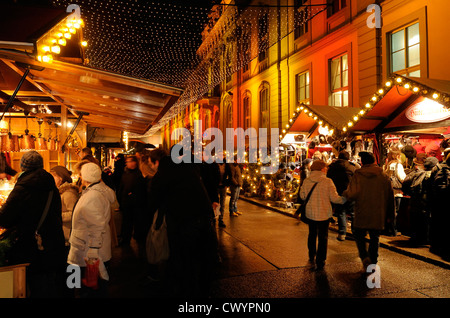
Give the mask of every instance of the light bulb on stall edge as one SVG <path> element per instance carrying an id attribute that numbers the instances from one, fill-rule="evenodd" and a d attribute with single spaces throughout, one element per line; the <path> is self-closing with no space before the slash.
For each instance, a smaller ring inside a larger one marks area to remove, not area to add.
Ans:
<path id="1" fill-rule="evenodd" d="M 87 47 L 88 44 L 87 41 L 82 41 L 81 44 L 83 47 Z"/>
<path id="2" fill-rule="evenodd" d="M 60 46 L 56 45 L 54 45 L 53 47 L 52 45 L 51 51 L 56 54 L 60 54 L 61 50 Z"/>

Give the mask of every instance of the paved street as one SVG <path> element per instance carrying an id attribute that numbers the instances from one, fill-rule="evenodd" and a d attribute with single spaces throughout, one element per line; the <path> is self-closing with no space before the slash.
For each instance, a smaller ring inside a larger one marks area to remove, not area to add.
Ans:
<path id="1" fill-rule="evenodd" d="M 368 289 L 366 282 L 366 276 L 362 275 L 361 263 L 358 257 L 355 243 L 352 239 L 341 242 L 336 239 L 337 233 L 330 231 L 329 236 L 327 263 L 323 272 L 314 272 L 309 264 L 306 244 L 308 229 L 306 225 L 294 219 L 239 200 L 239 209 L 243 212 L 242 216 L 226 219 L 227 228 L 219 231 L 224 266 L 214 292 L 214 297 L 253 297 L 257 298 L 326 297 L 392 297 L 399 298 L 450 297 L 450 277 L 448 270 L 380 247 L 379 263 L 381 275 L 381 288 Z"/>
<path id="2" fill-rule="evenodd" d="M 337 297 L 378 298 L 431 298 L 450 297 L 450 279 L 449 270 L 381 247 L 379 262 L 381 276 L 381 288 L 368 288 L 357 253 L 355 242 L 351 239 L 341 242 L 336 239 L 337 234 L 333 231 L 329 232 L 328 254 L 325 270 L 321 272 L 314 271 L 308 263 L 306 243 L 308 231 L 307 226 L 293 218 L 265 209 L 239 199 L 238 209 L 243 212 L 242 216 L 230 218 L 227 212 L 225 217 L 226 229 L 217 228 L 223 262 L 218 274 L 218 279 L 214 283 L 212 298 L 313 298 L 318 297 L 333 298 Z M 137 251 L 133 245 L 131 248 L 115 248 L 115 258 L 112 264 L 111 297 L 143 298 L 162 295 L 156 284 L 141 286 L 145 275 L 145 262 L 136 259 Z"/>

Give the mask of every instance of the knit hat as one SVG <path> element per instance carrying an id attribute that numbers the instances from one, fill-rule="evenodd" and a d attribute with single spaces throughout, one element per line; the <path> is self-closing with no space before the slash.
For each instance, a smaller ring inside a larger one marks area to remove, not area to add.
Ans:
<path id="1" fill-rule="evenodd" d="M 436 157 L 430 156 L 432 157 L 427 157 L 424 162 L 424 166 L 426 170 L 430 170 L 439 163 L 438 159 Z"/>
<path id="2" fill-rule="evenodd" d="M 23 154 L 23 155 L 20 161 L 20 166 L 23 172 L 24 171 L 30 171 L 38 169 L 43 168 L 43 157 L 36 151 L 32 150 Z"/>
<path id="3" fill-rule="evenodd" d="M 72 182 L 71 174 L 73 173 L 63 166 L 54 166 L 50 171 L 50 172 L 54 172 L 57 175 L 62 179 L 62 184 L 66 183 L 65 182 L 69 183 L 73 183 Z"/>
<path id="4" fill-rule="evenodd" d="M 81 178 L 85 181 L 90 183 L 94 183 L 100 181 L 101 179 L 101 175 L 102 173 L 100 168 L 97 164 L 93 163 L 87 163 L 82 166 L 81 171 Z"/>
<path id="5" fill-rule="evenodd" d="M 313 171 L 320 171 L 327 166 L 325 162 L 322 160 L 314 160 L 312 164 L 310 170 Z"/>

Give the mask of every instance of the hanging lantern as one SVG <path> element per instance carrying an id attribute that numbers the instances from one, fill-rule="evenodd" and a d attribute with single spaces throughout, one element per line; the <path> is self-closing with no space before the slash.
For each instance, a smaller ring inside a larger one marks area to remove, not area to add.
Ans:
<path id="1" fill-rule="evenodd" d="M 28 126 L 28 117 L 26 114 L 26 124 L 25 135 L 23 135 L 20 141 L 20 150 L 34 150 L 35 148 L 34 136 L 27 134 L 29 133 Z"/>
<path id="2" fill-rule="evenodd" d="M 41 126 L 43 122 L 42 118 L 41 117 L 38 121 L 39 127 L 39 131 L 38 138 L 36 138 L 36 150 L 47 150 L 47 146 L 46 139 L 42 137 L 41 130 Z"/>
<path id="3" fill-rule="evenodd" d="M 19 145 L 19 136 L 15 135 L 12 135 L 11 130 L 11 118 L 9 118 L 8 133 L 9 134 L 3 135 L 1 137 L 1 151 L 8 152 L 17 152 L 20 150 Z"/>

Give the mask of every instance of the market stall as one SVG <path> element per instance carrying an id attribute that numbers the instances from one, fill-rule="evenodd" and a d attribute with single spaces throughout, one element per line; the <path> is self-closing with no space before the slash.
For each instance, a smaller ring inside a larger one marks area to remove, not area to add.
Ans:
<path id="1" fill-rule="evenodd" d="M 71 5 L 67 8 L 39 7 L 0 4 L 0 12 L 5 13 L 0 22 L 0 150 L 2 155 L 13 169 L 20 173 L 20 159 L 27 150 L 37 150 L 44 159 L 44 169 L 48 171 L 56 165 L 61 165 L 72 171 L 76 163 L 81 159 L 78 154 L 82 148 L 90 146 L 92 135 L 88 135 L 89 130 L 115 130 L 122 136 L 127 133 L 144 134 L 170 110 L 182 93 L 182 89 L 161 83 L 119 74 L 107 70 L 89 67 L 89 60 L 85 55 L 89 40 L 84 38 L 83 31 L 85 25 L 77 5 Z M 1 294 L 2 297 L 26 296 L 24 292 L 16 292 L 15 281 L 25 282 L 25 277 L 15 275 L 19 272 L 25 275 L 24 266 L 6 268 L 4 264 L 0 264 L 0 286 L 13 286 L 13 293 Z M 14 178 L 0 176 L 0 204 L 5 201 L 14 185 Z M 99 152 L 98 158 L 108 166 L 110 149 L 105 147 L 103 142 L 97 143 Z M 125 149 L 123 140 L 119 139 L 112 149 Z M 9 243 L 4 240 L 0 240 L 0 254 L 4 245 Z M 0 262 L 6 258 L 0 256 Z"/>
<path id="2" fill-rule="evenodd" d="M 400 151 L 402 155 L 402 165 L 406 173 L 414 170 L 414 160 L 419 153 L 435 157 L 441 162 L 443 158 L 443 150 L 449 147 L 448 142 L 450 135 L 450 82 L 446 81 L 411 77 L 411 78 L 396 75 L 386 81 L 383 88 L 379 88 L 367 103 L 362 107 L 360 116 L 340 127 L 342 132 L 363 136 L 372 135 L 379 145 L 378 162 L 381 166 L 386 163 L 388 152 L 393 151 Z M 411 232 L 410 215 L 409 211 L 410 205 L 410 199 L 407 195 L 401 196 L 400 209 L 397 216 L 397 222 L 398 230 L 407 235 Z"/>
<path id="3" fill-rule="evenodd" d="M 291 207 L 295 204 L 298 194 L 300 179 L 300 168 L 304 160 L 315 156 L 328 162 L 337 156 L 338 150 L 355 147 L 355 143 L 339 129 L 359 113 L 360 108 L 347 108 L 300 104 L 295 110 L 288 122 L 283 128 L 279 137 L 280 142 L 279 155 L 279 170 L 275 175 L 266 176 L 259 173 L 261 164 L 249 164 L 244 166 L 244 188 L 247 194 L 273 200 L 278 204 L 287 207 Z"/>

